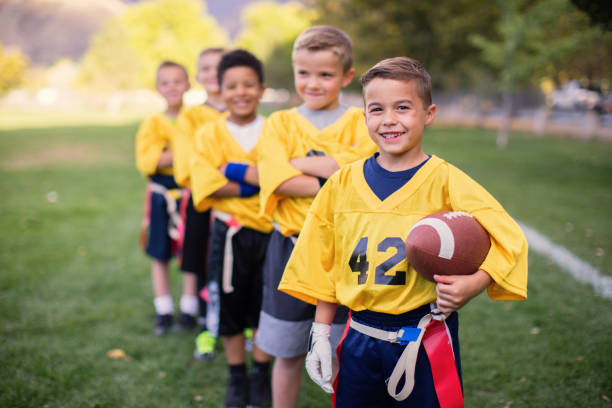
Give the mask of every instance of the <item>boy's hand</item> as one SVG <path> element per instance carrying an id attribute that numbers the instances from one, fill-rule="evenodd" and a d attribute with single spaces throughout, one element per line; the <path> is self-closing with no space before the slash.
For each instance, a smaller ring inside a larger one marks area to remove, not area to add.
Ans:
<path id="1" fill-rule="evenodd" d="M 331 328 L 331 325 L 314 322 L 311 331 L 310 349 L 306 357 L 305 365 L 308 373 L 312 380 L 325 391 L 330 394 L 334 392 L 333 388 L 331 384 L 332 380 L 332 360 L 331 345 L 329 340 Z"/>
<path id="2" fill-rule="evenodd" d="M 456 311 L 465 305 L 473 298 L 482 292 L 493 280 L 485 270 L 479 270 L 471 275 L 450 275 L 446 276 L 440 275 L 434 275 L 434 280 L 436 281 L 437 305 L 441 312 L 447 314 Z"/>

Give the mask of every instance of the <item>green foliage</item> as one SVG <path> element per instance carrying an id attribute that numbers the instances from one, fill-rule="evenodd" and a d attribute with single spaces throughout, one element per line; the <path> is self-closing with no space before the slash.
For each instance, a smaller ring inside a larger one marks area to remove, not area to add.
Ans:
<path id="1" fill-rule="evenodd" d="M 154 0 L 131 6 L 122 14 L 110 20 L 101 32 L 94 37 L 90 48 L 83 59 L 81 77 L 81 83 L 103 90 L 114 89 L 127 89 L 154 86 L 156 67 L 162 61 L 168 59 L 183 64 L 190 72 L 194 72 L 198 53 L 204 48 L 212 46 L 221 46 L 227 44 L 227 35 L 206 11 L 202 3 L 197 0 Z"/>
<path id="2" fill-rule="evenodd" d="M 291 2 L 280 4 L 270 1 L 254 2 L 247 6 L 242 13 L 243 28 L 235 42 L 235 46 L 247 49 L 266 62 L 276 46 L 281 45 L 292 44 L 296 37 L 305 29 L 310 26 L 316 15 L 314 11 L 296 2 Z"/>
<path id="3" fill-rule="evenodd" d="M 436 3 L 413 0 L 402 1 L 350 0 L 313 0 L 320 16 L 318 22 L 336 26 L 346 31 L 351 37 L 354 43 L 355 67 L 359 75 L 383 58 L 404 55 L 418 59 L 426 66 L 434 79 L 434 86 L 438 88 L 457 88 L 475 84 L 482 76 L 483 67 L 479 67 L 473 62 L 479 51 L 466 40 L 467 34 L 475 32 L 485 35 L 494 34 L 491 22 L 497 19 L 499 12 L 495 4 L 485 0 L 453 0 L 445 1 L 443 7 Z"/>
<path id="4" fill-rule="evenodd" d="M 205 364 L 192 360 L 194 335 L 177 333 L 158 339 L 151 334 L 153 312 L 149 262 L 137 246 L 145 182 L 133 167 L 133 141 L 137 126 L 71 126 L 0 131 L 0 215 L 0 267 L 4 274 L 0 284 L 0 340 L 0 365 L 4 373 L 0 386 L 0 407 L 71 407 L 96 408 L 157 406 L 162 407 L 222 407 L 228 373 L 221 348 L 215 360 Z M 525 302 L 493 302 L 481 295 L 460 312 L 460 336 L 466 407 L 610 407 L 612 300 L 594 296 L 591 287 L 578 283 L 535 252 L 530 253 L 529 299 Z M 516 218 L 538 229 L 594 265 L 607 275 L 612 275 L 612 254 L 597 255 L 596 248 L 612 249 L 612 222 L 608 210 L 612 206 L 610 145 L 513 135 L 514 143 L 503 154 L 496 149 L 494 132 L 452 128 L 432 128 L 425 133 L 425 150 L 450 160 L 490 190 Z M 299 408 L 330 407 L 330 399 L 304 373 Z M 176 298 L 180 293 L 180 274 L 172 262 L 172 289 Z M 114 348 L 124 350 L 128 359 L 111 360 L 105 353 Z M 56 201 L 46 199 L 50 191 L 57 192 Z"/>
<path id="5" fill-rule="evenodd" d="M 21 85 L 25 75 L 26 70 L 29 64 L 27 57 L 17 50 L 5 50 L 0 42 L 0 95 L 5 93 Z"/>
<path id="6" fill-rule="evenodd" d="M 291 65 L 291 53 L 294 40 L 301 32 L 312 24 L 316 17 L 316 12 L 297 2 L 290 2 L 282 4 L 268 1 L 254 3 L 246 7 L 242 14 L 243 28 L 236 39 L 235 46 L 249 50 L 263 60 L 267 86 L 274 88 L 293 89 L 293 77 Z"/>
<path id="7" fill-rule="evenodd" d="M 589 27 L 587 18 L 575 9 L 568 0 L 546 0 L 535 2 L 524 0 L 499 0 L 498 3 L 502 11 L 502 15 L 496 26 L 499 38 L 487 38 L 476 33 L 470 36 L 470 41 L 481 50 L 483 60 L 499 73 L 499 86 L 502 91 L 511 91 L 539 74 L 540 79 L 545 70 L 555 63 L 575 54 L 579 50 L 590 45 L 600 37 L 601 33 L 598 28 Z"/>

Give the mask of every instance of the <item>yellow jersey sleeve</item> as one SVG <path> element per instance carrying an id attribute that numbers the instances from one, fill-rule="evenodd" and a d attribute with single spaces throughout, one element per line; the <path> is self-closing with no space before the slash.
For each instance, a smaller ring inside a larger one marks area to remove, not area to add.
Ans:
<path id="1" fill-rule="evenodd" d="M 237 162 L 255 166 L 258 157 L 257 146 L 247 153 L 234 138 L 227 127 L 225 116 L 217 120 L 202 127 L 196 134 L 196 150 L 191 163 L 191 186 L 194 204 L 195 208 L 199 211 L 204 211 L 210 208 L 230 214 L 242 225 L 266 233 L 272 231 L 272 224 L 269 216 L 262 215 L 259 207 L 260 199 L 258 194 L 247 197 L 210 197 L 213 193 L 230 181 L 219 171 L 219 167 L 229 162 Z"/>
<path id="2" fill-rule="evenodd" d="M 172 125 L 162 114 L 158 114 L 143 121 L 138 130 L 135 143 L 136 166 L 140 173 L 145 176 L 149 176 L 158 172 L 157 168 L 161 155 L 164 150 L 172 150 L 172 133 L 170 128 Z"/>
<path id="3" fill-rule="evenodd" d="M 527 287 L 528 267 L 527 263 L 528 245 L 525 236 L 519 226 L 489 192 L 463 172 L 455 167 L 449 165 L 448 193 L 453 209 L 467 212 L 474 216 L 490 235 L 491 241 L 491 248 L 481 267 L 492 277 L 493 282 L 488 288 L 488 295 L 495 300 L 524 300 L 527 296 Z"/>
<path id="4" fill-rule="evenodd" d="M 274 192 L 280 184 L 302 173 L 289 163 L 291 159 L 289 141 L 287 137 L 289 130 L 284 113 L 283 111 L 272 114 L 266 121 L 258 146 L 258 162 L 257 160 L 260 184 L 260 206 L 263 214 L 272 215 L 276 208 L 278 203 L 283 197 Z"/>
<path id="5" fill-rule="evenodd" d="M 206 124 L 215 120 L 223 115 L 223 114 L 208 106 L 204 105 L 199 105 L 182 110 L 177 120 L 177 125 L 180 131 L 175 141 L 173 167 L 175 180 L 177 184 L 183 187 L 188 187 L 190 184 L 190 168 L 192 156 L 195 149 L 195 135 L 199 128 Z"/>
<path id="6" fill-rule="evenodd" d="M 335 201 L 334 195 L 336 191 L 335 182 L 332 177 L 323 187 L 315 198 L 309 210 L 303 227 L 286 267 L 278 289 L 308 303 L 316 305 L 318 299 L 332 303 L 337 303 L 334 278 L 333 279 L 335 255 L 335 227 L 333 223 L 333 210 L 332 205 Z"/>
<path id="7" fill-rule="evenodd" d="M 227 161 L 226 160 L 219 145 L 219 141 L 216 137 L 216 123 L 208 123 L 200 128 L 195 137 L 195 151 L 191 160 L 190 176 L 193 203 L 195 208 L 199 211 L 205 211 L 211 208 L 215 199 L 209 196 L 213 193 L 225 185 L 229 181 L 219 172 L 218 168 Z"/>

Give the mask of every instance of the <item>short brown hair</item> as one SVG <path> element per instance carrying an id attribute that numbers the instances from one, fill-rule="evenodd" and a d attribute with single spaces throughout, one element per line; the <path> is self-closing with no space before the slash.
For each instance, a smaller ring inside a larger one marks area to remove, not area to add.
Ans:
<path id="1" fill-rule="evenodd" d="M 182 69 L 184 73 L 187 80 L 189 80 L 189 76 L 187 71 L 185 67 L 183 65 L 173 61 L 167 60 L 165 60 L 160 63 L 156 71 L 157 75 L 158 75 L 160 70 L 164 68 L 172 67 L 176 67 Z"/>
<path id="2" fill-rule="evenodd" d="M 423 103 L 425 109 L 432 104 L 431 89 L 431 77 L 422 64 L 417 60 L 407 57 L 396 57 L 387 59 L 381 61 L 375 65 L 362 75 L 361 80 L 363 89 L 375 78 L 390 79 L 404 81 L 409 81 L 414 80 L 417 86 L 417 92 Z"/>
<path id="3" fill-rule="evenodd" d="M 198 57 L 198 60 L 203 56 L 209 53 L 215 53 L 224 54 L 226 51 L 226 49 L 221 47 L 210 47 L 201 51 Z"/>
<path id="4" fill-rule="evenodd" d="M 295 58 L 295 54 L 300 50 L 317 51 L 330 50 L 339 58 L 345 73 L 351 69 L 352 65 L 352 42 L 348 35 L 343 31 L 331 26 L 320 25 L 311 27 L 303 31 L 295 40 L 293 47 L 292 57 Z"/>

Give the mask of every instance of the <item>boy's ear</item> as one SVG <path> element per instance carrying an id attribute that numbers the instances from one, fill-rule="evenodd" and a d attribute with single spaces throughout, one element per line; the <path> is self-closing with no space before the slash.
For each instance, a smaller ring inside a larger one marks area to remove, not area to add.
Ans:
<path id="1" fill-rule="evenodd" d="M 344 74 L 342 82 L 342 88 L 343 88 L 349 85 L 353 79 L 355 75 L 355 70 L 356 69 L 352 68 Z"/>
<path id="2" fill-rule="evenodd" d="M 437 109 L 436 105 L 434 104 L 432 104 L 427 108 L 425 126 L 426 126 L 430 125 L 433 121 L 434 120 Z"/>

